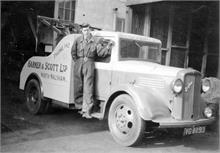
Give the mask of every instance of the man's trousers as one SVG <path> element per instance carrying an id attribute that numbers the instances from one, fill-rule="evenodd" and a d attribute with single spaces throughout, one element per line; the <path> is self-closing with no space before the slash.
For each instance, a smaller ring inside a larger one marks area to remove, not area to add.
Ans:
<path id="1" fill-rule="evenodd" d="M 79 107 L 82 103 L 82 112 L 86 112 L 90 111 L 92 106 L 93 106 L 94 100 L 94 72 L 95 68 L 94 61 L 93 59 L 88 59 L 84 60 L 84 58 L 80 58 L 76 60 L 74 67 L 74 97 L 76 105 L 79 105 Z"/>

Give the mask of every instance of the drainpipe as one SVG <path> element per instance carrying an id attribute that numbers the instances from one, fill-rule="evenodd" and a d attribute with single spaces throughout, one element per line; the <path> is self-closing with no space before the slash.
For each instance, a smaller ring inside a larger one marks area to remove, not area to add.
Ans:
<path id="1" fill-rule="evenodd" d="M 126 13 L 125 26 L 125 32 L 130 33 L 131 33 L 132 29 L 131 31 L 132 25 L 132 15 L 133 13 L 131 7 L 127 7 L 126 9 Z"/>
<path id="2" fill-rule="evenodd" d="M 113 31 L 116 31 L 116 27 L 117 15 L 118 8 L 113 8 Z"/>
<path id="3" fill-rule="evenodd" d="M 151 22 L 151 9 L 149 4 L 147 7 L 146 5 L 145 12 L 144 27 L 144 36 L 150 36 L 150 32 Z"/>

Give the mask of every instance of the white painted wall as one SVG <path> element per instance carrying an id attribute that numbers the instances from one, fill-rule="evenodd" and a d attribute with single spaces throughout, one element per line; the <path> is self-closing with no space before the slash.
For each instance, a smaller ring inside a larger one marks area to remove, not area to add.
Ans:
<path id="1" fill-rule="evenodd" d="M 103 29 L 104 30 L 110 30 L 110 31 L 114 30 L 114 13 L 113 9 L 116 8 L 118 8 L 117 15 L 117 17 L 124 18 L 126 17 L 126 8 L 125 4 L 126 0 L 77 0 L 76 5 L 75 23 L 81 24 L 85 22 L 89 23 L 91 26 Z"/>

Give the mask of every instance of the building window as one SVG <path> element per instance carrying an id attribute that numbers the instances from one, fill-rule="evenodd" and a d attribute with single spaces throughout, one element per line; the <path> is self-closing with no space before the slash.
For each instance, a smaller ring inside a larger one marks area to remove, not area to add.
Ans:
<path id="1" fill-rule="evenodd" d="M 132 33 L 142 35 L 144 34 L 144 24 L 145 12 L 145 8 L 140 6 L 135 6 L 134 8 L 133 6 L 133 10 L 132 25 Z"/>
<path id="2" fill-rule="evenodd" d="M 76 1 L 74 0 L 65 0 L 63 1 L 59 1 L 59 5 L 58 18 L 63 20 L 70 21 L 74 21 L 75 13 L 75 7 Z"/>
<path id="3" fill-rule="evenodd" d="M 124 32 L 125 23 L 125 19 L 123 18 L 121 18 L 117 17 L 116 20 L 116 31 L 123 32 Z"/>

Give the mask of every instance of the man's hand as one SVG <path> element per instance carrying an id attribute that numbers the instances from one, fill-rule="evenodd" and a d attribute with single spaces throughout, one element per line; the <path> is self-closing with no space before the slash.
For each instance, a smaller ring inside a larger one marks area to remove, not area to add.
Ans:
<path id="1" fill-rule="evenodd" d="M 114 47 L 114 41 L 111 40 L 108 42 L 107 49 L 110 49 L 113 45 Z"/>

